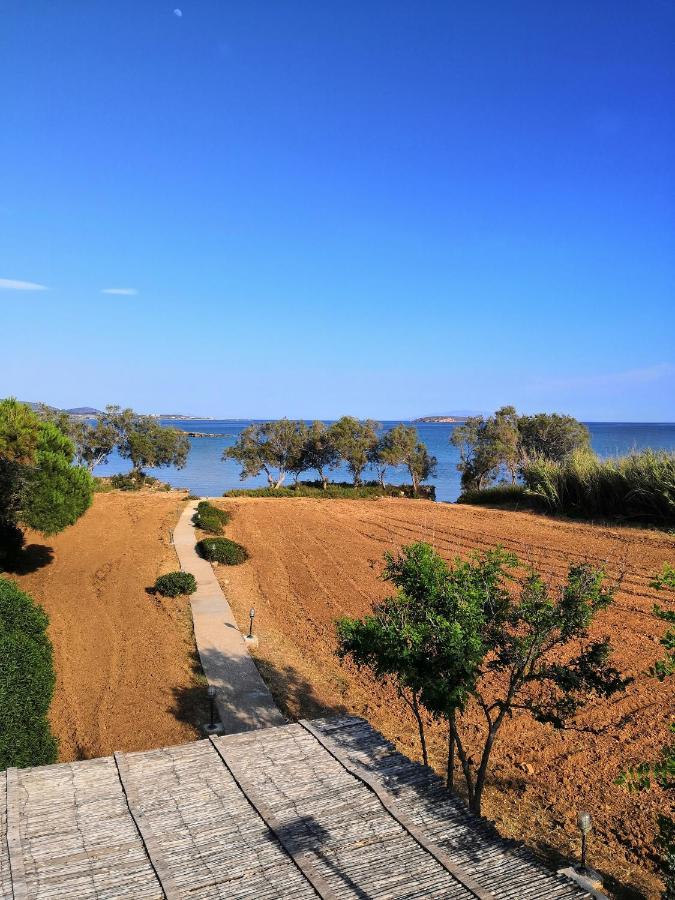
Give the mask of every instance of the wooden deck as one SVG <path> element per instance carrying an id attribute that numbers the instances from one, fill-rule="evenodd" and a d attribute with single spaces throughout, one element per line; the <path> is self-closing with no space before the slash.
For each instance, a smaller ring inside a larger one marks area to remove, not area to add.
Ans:
<path id="1" fill-rule="evenodd" d="M 402 756 L 362 719 L 345 718 L 259 729 L 170 748 L 75 763 L 0 773 L 0 900 L 154 898 L 239 898 L 248 900 L 321 898 L 446 898 L 454 900 L 577 900 L 591 897 L 577 886 L 544 869 L 528 852 L 500 838 L 486 823 L 470 815 L 433 773 Z"/>

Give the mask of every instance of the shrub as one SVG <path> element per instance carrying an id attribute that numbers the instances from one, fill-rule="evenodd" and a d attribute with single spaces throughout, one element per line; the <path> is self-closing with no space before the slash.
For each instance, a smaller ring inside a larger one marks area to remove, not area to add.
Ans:
<path id="1" fill-rule="evenodd" d="M 457 500 L 458 503 L 502 506 L 500 505 L 515 506 L 532 506 L 532 500 L 527 493 L 523 484 L 499 484 L 480 490 L 476 489 L 464 491 Z"/>
<path id="2" fill-rule="evenodd" d="M 197 505 L 197 510 L 193 518 L 194 525 L 202 530 L 214 534 L 221 534 L 224 525 L 228 523 L 231 517 L 229 512 L 216 507 L 207 501 L 202 501 Z"/>
<path id="3" fill-rule="evenodd" d="M 195 592 L 197 588 L 196 580 L 191 573 L 183 571 L 175 571 L 158 577 L 154 586 L 156 591 L 163 596 L 172 597 L 191 594 Z"/>
<path id="4" fill-rule="evenodd" d="M 111 476 L 110 480 L 111 488 L 126 491 L 133 491 L 140 490 L 143 482 L 142 479 L 136 478 L 132 473 L 128 473 L 124 474 L 118 474 Z"/>
<path id="5" fill-rule="evenodd" d="M 48 618 L 42 609 L 12 581 L 0 577 L 0 770 L 11 766 L 22 767 L 47 764 L 55 762 L 57 746 L 55 739 L 51 733 L 47 715 L 55 683 L 51 644 L 47 635 Z"/>
<path id="6" fill-rule="evenodd" d="M 248 553 L 245 548 L 237 543 L 226 538 L 221 537 L 219 538 L 210 538 L 202 540 L 197 543 L 197 551 L 204 558 L 212 562 L 217 562 L 229 565 L 234 565 L 242 563 L 248 558 Z"/>
<path id="7" fill-rule="evenodd" d="M 411 499 L 435 499 L 435 485 L 420 485 L 415 495 L 412 485 L 388 485 L 384 488 L 377 482 L 367 482 L 355 487 L 352 483 L 339 482 L 328 482 L 324 489 L 321 481 L 303 481 L 289 487 L 272 488 L 234 489 L 224 493 L 223 497 L 264 497 L 285 498 L 300 497 L 320 499 L 377 499 L 383 497 L 397 497 L 404 496 Z"/>

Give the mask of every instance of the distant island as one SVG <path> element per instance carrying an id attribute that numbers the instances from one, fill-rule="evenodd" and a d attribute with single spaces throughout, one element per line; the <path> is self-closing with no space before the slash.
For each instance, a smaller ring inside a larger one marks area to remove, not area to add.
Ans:
<path id="1" fill-rule="evenodd" d="M 413 419 L 413 423 L 424 423 L 428 424 L 441 423 L 455 423 L 465 421 L 465 417 L 453 416 L 425 416 Z"/>

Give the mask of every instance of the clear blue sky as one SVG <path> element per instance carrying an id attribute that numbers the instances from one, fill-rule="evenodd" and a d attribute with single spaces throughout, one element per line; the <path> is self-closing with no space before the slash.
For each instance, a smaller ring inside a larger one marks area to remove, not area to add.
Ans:
<path id="1" fill-rule="evenodd" d="M 675 420 L 675 5 L 668 0 L 541 0 L 430 2 L 415 0 L 265 0 L 120 0 L 0 1 L 0 393 L 65 406 L 117 402 L 145 410 L 247 417 L 366 415 L 386 418 L 515 404 L 524 411 L 562 410 L 586 419 Z"/>

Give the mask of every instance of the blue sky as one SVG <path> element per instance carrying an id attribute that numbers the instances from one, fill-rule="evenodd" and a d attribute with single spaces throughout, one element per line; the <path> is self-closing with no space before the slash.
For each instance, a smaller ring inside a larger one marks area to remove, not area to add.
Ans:
<path id="1" fill-rule="evenodd" d="M 667 0 L 462 2 L 189 0 L 116 2 L 0 2 L 0 312 L 3 332 L 0 393 L 65 406 L 117 402 L 141 409 L 243 417 L 368 415 L 393 418 L 463 409 L 490 410 L 509 401 L 525 411 L 562 410 L 586 419 L 674 420 L 675 374 L 675 6 Z"/>

